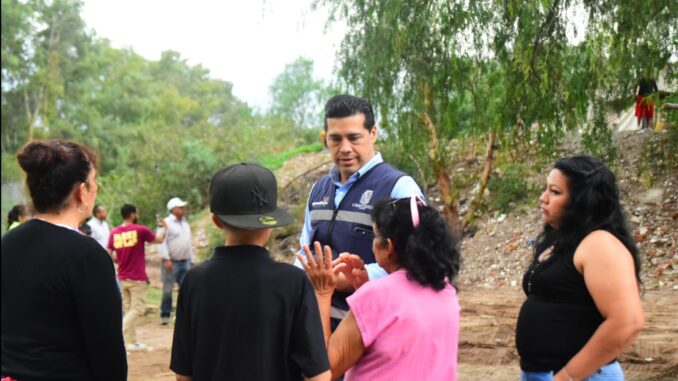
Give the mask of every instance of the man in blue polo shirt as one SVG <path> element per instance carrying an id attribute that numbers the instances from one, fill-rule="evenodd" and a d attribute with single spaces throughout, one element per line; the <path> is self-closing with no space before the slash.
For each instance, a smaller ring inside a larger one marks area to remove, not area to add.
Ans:
<path id="1" fill-rule="evenodd" d="M 371 280 L 386 276 L 386 272 L 377 264 L 371 247 L 374 236 L 370 214 L 376 201 L 383 198 L 399 198 L 410 197 L 413 193 L 422 196 L 422 191 L 413 178 L 384 162 L 381 155 L 374 147 L 377 137 L 377 129 L 371 104 L 363 98 L 349 95 L 339 95 L 331 98 L 325 107 L 324 143 L 330 152 L 334 165 L 330 172 L 315 183 L 312 188 L 306 208 L 305 221 L 300 239 L 301 246 L 310 245 L 315 241 L 331 246 L 335 260 L 340 253 L 351 253 L 356 261 L 350 261 Z M 333 330 L 347 313 L 348 307 L 345 299 L 355 290 L 354 283 L 342 274 L 338 279 L 337 290 L 333 296 L 331 313 Z M 295 266 L 303 268 L 297 259 Z"/>

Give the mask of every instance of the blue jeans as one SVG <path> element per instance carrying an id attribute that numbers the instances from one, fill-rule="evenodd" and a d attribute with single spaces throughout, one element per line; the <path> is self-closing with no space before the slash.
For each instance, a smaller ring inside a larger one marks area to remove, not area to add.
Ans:
<path id="1" fill-rule="evenodd" d="M 622 369 L 618 361 L 616 361 L 602 367 L 582 381 L 623 381 L 624 377 Z M 552 381 L 553 372 L 529 372 L 521 371 L 520 381 Z"/>
<path id="2" fill-rule="evenodd" d="M 166 271 L 164 266 L 161 262 L 161 276 L 163 285 L 162 292 L 162 296 L 160 310 L 160 317 L 170 317 L 172 309 L 172 293 L 175 282 L 180 285 L 185 275 L 190 268 L 190 260 L 172 260 L 172 268 L 171 272 Z"/>

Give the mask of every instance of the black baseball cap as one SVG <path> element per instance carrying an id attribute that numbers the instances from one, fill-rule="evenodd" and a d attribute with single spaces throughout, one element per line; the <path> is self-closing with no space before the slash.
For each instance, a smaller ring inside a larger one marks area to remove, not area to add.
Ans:
<path id="1" fill-rule="evenodd" d="M 215 173 L 210 184 L 210 211 L 216 215 L 221 222 L 231 226 L 247 229 L 259 229 L 270 228 L 288 225 L 292 222 L 292 216 L 284 210 L 277 207 L 277 182 L 273 172 L 257 164 L 251 163 L 239 163 L 222 169 Z"/>

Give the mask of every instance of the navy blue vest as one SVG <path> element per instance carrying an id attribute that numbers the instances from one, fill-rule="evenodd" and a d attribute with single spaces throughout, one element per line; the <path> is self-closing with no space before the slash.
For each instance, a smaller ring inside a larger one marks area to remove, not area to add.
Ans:
<path id="1" fill-rule="evenodd" d="M 339 253 L 348 252 L 359 255 L 367 265 L 376 262 L 372 249 L 374 234 L 372 228 L 371 214 L 374 204 L 380 199 L 389 198 L 392 190 L 398 180 L 406 174 L 383 162 L 371 169 L 360 177 L 350 188 L 338 206 L 334 204 L 336 187 L 329 174 L 323 177 L 315 184 L 310 195 L 308 204 L 310 219 L 311 230 L 309 238 L 312 247 L 313 242 L 318 241 L 323 245 L 329 245 L 333 251 L 333 258 L 337 257 Z M 333 296 L 332 305 L 347 311 L 348 306 L 345 300 L 350 293 L 336 291 Z"/>

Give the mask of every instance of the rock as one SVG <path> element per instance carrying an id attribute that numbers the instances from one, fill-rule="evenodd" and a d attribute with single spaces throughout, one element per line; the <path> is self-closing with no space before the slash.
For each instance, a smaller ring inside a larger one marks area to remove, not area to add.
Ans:
<path id="1" fill-rule="evenodd" d="M 514 251 L 515 251 L 518 246 L 518 242 L 514 241 L 515 242 L 510 242 L 506 245 L 504 247 L 504 252 L 506 253 L 510 253 Z"/>
<path id="2" fill-rule="evenodd" d="M 204 227 L 200 227 L 196 232 L 197 242 L 196 246 L 199 248 L 203 248 L 208 246 L 209 242 L 206 232 Z"/>
<path id="3" fill-rule="evenodd" d="M 639 197 L 639 200 L 641 203 L 649 205 L 660 204 L 662 201 L 664 190 L 663 188 L 653 188 L 648 191 Z"/>
<path id="4" fill-rule="evenodd" d="M 631 217 L 630 222 L 637 224 L 640 224 L 641 222 L 640 218 L 637 216 L 635 215 Z"/>
<path id="5" fill-rule="evenodd" d="M 470 193 L 474 195 L 478 194 L 480 189 L 480 184 L 478 183 L 476 183 L 471 190 Z"/>
<path id="6" fill-rule="evenodd" d="M 478 162 L 478 160 L 476 157 L 468 155 L 468 156 L 463 157 L 464 162 L 465 162 L 468 164 L 474 164 Z"/>
<path id="7" fill-rule="evenodd" d="M 644 227 L 645 226 L 640 226 L 639 229 L 639 235 L 644 238 L 647 234 L 648 232 L 648 228 Z"/>
<path id="8" fill-rule="evenodd" d="M 644 205 L 638 205 L 635 210 L 634 213 L 635 215 L 639 215 L 643 212 L 648 210 L 649 209 L 648 206 Z"/>

